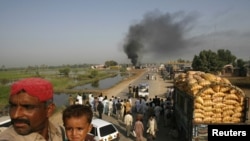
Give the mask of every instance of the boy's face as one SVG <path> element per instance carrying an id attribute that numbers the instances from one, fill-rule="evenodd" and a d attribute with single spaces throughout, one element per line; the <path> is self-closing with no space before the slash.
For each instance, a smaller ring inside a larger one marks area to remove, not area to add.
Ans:
<path id="1" fill-rule="evenodd" d="M 89 133 L 90 132 L 92 128 L 92 124 L 91 124 L 87 122 L 87 118 L 86 116 L 83 116 L 79 117 L 72 117 L 68 119 L 65 120 L 64 123 L 66 134 L 68 138 L 68 140 L 73 141 L 84 141 L 86 137 L 87 133 Z"/>

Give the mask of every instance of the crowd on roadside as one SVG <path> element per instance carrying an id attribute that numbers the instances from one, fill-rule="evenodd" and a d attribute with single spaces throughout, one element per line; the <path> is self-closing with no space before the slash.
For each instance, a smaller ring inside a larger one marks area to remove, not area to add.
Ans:
<path id="1" fill-rule="evenodd" d="M 141 97 L 135 98 L 130 97 L 123 99 L 119 97 L 113 96 L 110 97 L 104 96 L 101 92 L 100 95 L 95 97 L 91 94 L 87 95 L 89 97 L 82 101 L 80 96 L 76 97 L 80 99 L 74 104 L 81 104 L 90 106 L 93 111 L 97 117 L 102 119 L 103 114 L 113 117 L 117 120 L 123 121 L 125 125 L 126 133 L 127 136 L 131 136 L 131 131 L 135 131 L 136 135 L 136 140 L 140 141 L 144 138 L 151 140 L 157 138 L 157 132 L 159 132 L 158 124 L 159 125 L 161 119 L 161 123 L 164 123 L 164 127 L 168 125 L 173 111 L 173 102 L 170 94 L 166 99 L 160 98 L 156 96 L 147 100 Z M 74 103 L 69 101 L 71 105 Z"/>

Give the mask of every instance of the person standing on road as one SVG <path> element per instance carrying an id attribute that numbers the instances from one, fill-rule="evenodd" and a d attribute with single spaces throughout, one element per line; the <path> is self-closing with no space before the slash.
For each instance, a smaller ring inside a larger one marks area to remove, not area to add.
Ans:
<path id="1" fill-rule="evenodd" d="M 112 110 L 114 116 L 115 114 L 116 116 L 116 104 L 118 100 L 117 96 L 116 98 L 115 96 L 113 99 L 113 112 Z"/>
<path id="2" fill-rule="evenodd" d="M 74 99 L 70 93 L 69 99 L 68 97 L 69 105 L 69 106 L 72 105 L 74 105 Z"/>
<path id="3" fill-rule="evenodd" d="M 147 74 L 147 80 L 151 79 L 150 78 L 149 74 Z"/>
<path id="4" fill-rule="evenodd" d="M 142 121 L 143 117 L 143 115 L 139 114 L 137 114 L 136 119 L 135 125 L 134 126 L 134 130 L 136 134 L 136 141 L 145 141 L 145 139 L 143 135 L 144 131 L 144 126 Z"/>
<path id="5" fill-rule="evenodd" d="M 129 90 L 129 95 L 133 94 L 132 93 L 132 85 L 130 83 L 128 88 Z"/>
<path id="6" fill-rule="evenodd" d="M 139 98 L 139 86 L 136 86 L 136 92 L 135 97 L 138 98 Z"/>
<path id="7" fill-rule="evenodd" d="M 125 114 L 129 112 L 133 112 L 131 110 L 132 106 L 128 98 L 125 103 L 125 105 L 126 109 L 124 110 L 126 110 L 125 113 Z"/>
<path id="8" fill-rule="evenodd" d="M 108 105 L 109 101 L 107 97 L 108 96 L 104 96 L 104 100 L 103 98 L 102 102 L 104 106 L 104 112 L 102 113 L 107 114 L 108 114 Z"/>
<path id="9" fill-rule="evenodd" d="M 97 112 L 97 107 L 99 103 L 99 101 L 98 97 L 94 97 L 94 112 Z"/>
<path id="10" fill-rule="evenodd" d="M 132 128 L 133 122 L 133 117 L 130 112 L 127 112 L 124 118 L 124 122 L 126 127 L 126 135 L 129 136 Z"/>
<path id="11" fill-rule="evenodd" d="M 117 120 L 122 119 L 121 111 L 122 107 L 122 105 L 119 99 L 118 102 L 116 104 L 116 112 Z"/>
<path id="12" fill-rule="evenodd" d="M 64 133 L 64 128 L 56 127 L 49 119 L 52 115 L 55 109 L 55 105 L 53 102 L 53 88 L 52 84 L 48 81 L 44 79 L 40 78 L 27 78 L 14 82 L 11 86 L 10 94 L 9 99 L 9 114 L 11 121 L 12 125 L 0 134 L 0 141 L 33 141 L 37 140 L 44 141 L 61 141 L 65 138 Z"/>
<path id="13" fill-rule="evenodd" d="M 83 102 L 82 97 L 80 93 L 77 95 L 78 104 L 82 105 L 83 104 L 82 100 Z"/>
<path id="14" fill-rule="evenodd" d="M 159 123 L 160 119 L 160 114 L 162 110 L 163 110 L 161 106 L 157 104 L 154 108 L 154 112 L 156 119 L 157 123 Z"/>
<path id="15" fill-rule="evenodd" d="M 149 135 L 151 139 L 151 136 L 154 140 L 156 137 L 156 131 L 158 130 L 157 125 L 157 123 L 155 119 L 154 115 L 151 115 L 149 119 L 148 120 L 147 127 L 148 127 L 147 132 Z"/>
<path id="16" fill-rule="evenodd" d="M 102 102 L 100 101 L 99 101 L 97 106 L 97 110 L 99 115 L 99 118 L 102 119 L 103 109 L 104 111 L 104 106 Z"/>
<path id="17" fill-rule="evenodd" d="M 94 98 L 92 94 L 89 94 L 89 102 L 93 111 L 94 111 Z"/>
<path id="18" fill-rule="evenodd" d="M 108 103 L 108 116 L 111 116 L 113 113 L 113 100 L 111 98 Z"/>
<path id="19" fill-rule="evenodd" d="M 98 97 L 98 101 L 103 101 L 104 97 L 102 93 L 100 93 L 100 95 Z"/>
<path id="20" fill-rule="evenodd" d="M 82 99 L 83 103 L 82 101 L 83 105 L 85 105 L 87 100 L 87 95 L 88 94 L 84 93 L 82 95 Z"/>
<path id="21" fill-rule="evenodd" d="M 132 103 L 132 99 L 129 95 L 128 100 L 130 103 L 132 107 L 133 101 Z"/>
<path id="22" fill-rule="evenodd" d="M 125 100 L 121 99 L 120 102 L 121 100 L 120 104 L 121 102 L 121 120 L 123 120 L 126 107 L 125 106 Z"/>
<path id="23" fill-rule="evenodd" d="M 133 98 L 135 98 L 136 94 L 136 86 L 134 84 L 133 89 Z"/>

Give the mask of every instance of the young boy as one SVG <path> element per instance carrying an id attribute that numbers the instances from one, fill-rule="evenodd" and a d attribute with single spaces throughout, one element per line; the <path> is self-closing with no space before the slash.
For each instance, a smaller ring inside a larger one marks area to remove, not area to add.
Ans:
<path id="1" fill-rule="evenodd" d="M 94 141 L 94 137 L 88 134 L 91 131 L 92 127 L 91 121 L 92 121 L 93 114 L 92 109 L 88 106 L 81 105 L 77 104 L 79 105 L 72 105 L 66 108 L 63 112 L 62 118 L 65 129 L 66 135 L 68 139 L 68 141 Z"/>

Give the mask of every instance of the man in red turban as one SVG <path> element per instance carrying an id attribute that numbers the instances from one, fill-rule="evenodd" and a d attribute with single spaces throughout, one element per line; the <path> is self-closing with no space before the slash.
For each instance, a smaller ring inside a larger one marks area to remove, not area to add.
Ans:
<path id="1" fill-rule="evenodd" d="M 49 121 L 49 117 L 53 114 L 55 108 L 55 104 L 53 102 L 53 88 L 52 84 L 48 81 L 44 79 L 40 78 L 27 78 L 18 81 L 12 84 L 11 89 L 9 100 L 9 113 L 11 120 L 12 125 L 10 127 L 0 134 L 0 140 L 19 141 L 32 141 L 36 140 L 47 141 L 61 141 L 64 136 L 63 130 L 61 130 L 54 125 Z"/>

